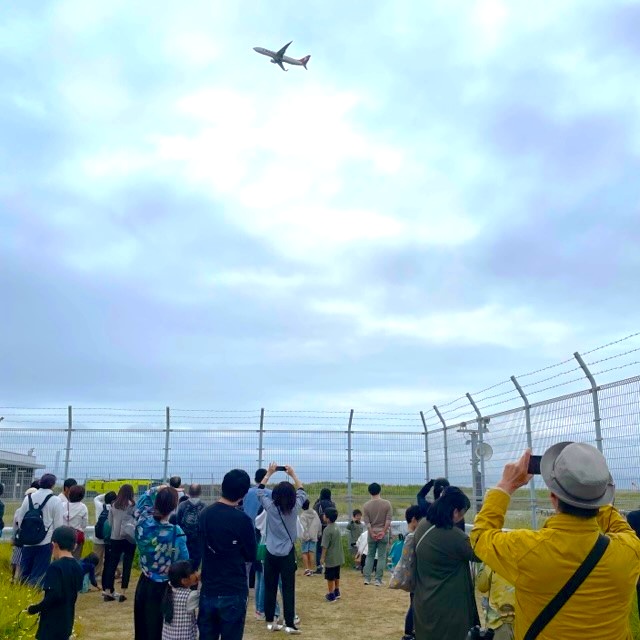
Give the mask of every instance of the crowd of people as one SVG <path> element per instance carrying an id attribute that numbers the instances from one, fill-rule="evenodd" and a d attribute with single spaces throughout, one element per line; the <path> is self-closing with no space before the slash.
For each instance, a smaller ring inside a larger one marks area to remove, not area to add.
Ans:
<path id="1" fill-rule="evenodd" d="M 67 640 L 72 633 L 77 592 L 97 587 L 99 575 L 104 602 L 126 602 L 136 550 L 140 569 L 133 602 L 135 640 L 238 640 L 243 638 L 250 585 L 255 589 L 255 617 L 271 632 L 302 633 L 296 607 L 296 548 L 299 541 L 305 578 L 324 572 L 327 603 L 341 600 L 341 569 L 347 564 L 361 571 L 363 584 L 382 587 L 386 567 L 391 566 L 390 587 L 409 591 L 403 640 L 461 640 L 491 636 L 497 640 L 577 640 L 588 629 L 589 635 L 604 640 L 630 640 L 629 613 L 640 574 L 640 539 L 630 524 L 640 524 L 640 512 L 630 513 L 626 521 L 612 505 L 615 487 L 603 455 L 589 444 L 561 443 L 550 448 L 542 458 L 541 472 L 556 512 L 540 530 L 502 530 L 511 495 L 530 481 L 528 450 L 519 461 L 506 465 L 501 481 L 487 493 L 469 536 L 463 520 L 471 504 L 466 494 L 443 478 L 428 481 L 405 513 L 407 535 L 400 544 L 401 556 L 389 551 L 393 510 L 377 482 L 369 485 L 370 500 L 352 512 L 346 531 L 350 554 L 346 563 L 336 506 L 328 489 L 324 489 L 313 506 L 293 467 L 272 465 L 256 472 L 253 485 L 246 471 L 234 468 L 223 477 L 220 499 L 207 507 L 202 500 L 202 487 L 193 483 L 184 492 L 179 476 L 136 497 L 132 485 L 94 498 L 96 528 L 92 553 L 83 554 L 89 517 L 84 488 L 71 478 L 65 480 L 61 492 L 55 496 L 56 477 L 46 473 L 32 485 L 14 517 L 13 577 L 43 589 L 43 599 L 29 607 L 28 613 L 41 615 L 37 639 Z M 272 484 L 273 477 L 282 471 L 288 478 Z M 486 594 L 479 611 L 476 593 Z"/>

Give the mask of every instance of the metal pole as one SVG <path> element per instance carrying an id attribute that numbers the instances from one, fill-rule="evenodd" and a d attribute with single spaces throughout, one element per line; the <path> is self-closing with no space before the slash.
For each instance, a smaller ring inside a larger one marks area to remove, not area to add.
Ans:
<path id="1" fill-rule="evenodd" d="M 596 441 L 596 445 L 599 451 L 603 451 L 601 428 L 601 420 L 598 394 L 599 388 L 596 383 L 595 379 L 588 367 L 579 353 L 575 351 L 574 356 L 591 384 L 592 395 L 593 399 L 594 415 Z"/>
<path id="2" fill-rule="evenodd" d="M 445 421 L 439 410 L 435 404 L 433 407 L 443 426 L 443 435 L 444 457 L 445 457 L 444 464 L 445 464 L 444 477 L 447 478 L 449 477 L 448 464 L 448 449 L 447 430 L 447 426 Z"/>
<path id="3" fill-rule="evenodd" d="M 168 472 L 169 456 L 170 434 L 170 428 L 171 424 L 170 417 L 170 409 L 167 405 L 166 410 L 166 417 L 165 440 L 164 454 L 163 475 L 163 479 L 165 482 L 169 480 Z"/>
<path id="4" fill-rule="evenodd" d="M 258 453 L 258 468 L 263 468 L 263 446 L 264 424 L 264 418 L 265 412 L 264 408 L 261 408 L 259 430 Z"/>
<path id="5" fill-rule="evenodd" d="M 72 437 L 73 423 L 73 413 L 72 406 L 68 406 L 68 420 L 67 435 L 65 455 L 64 470 L 64 479 L 68 478 L 70 461 L 71 441 Z"/>
<path id="6" fill-rule="evenodd" d="M 348 516 L 350 519 L 353 508 L 352 483 L 352 425 L 354 412 L 351 408 L 349 417 L 347 435 L 347 492 Z"/>
<path id="7" fill-rule="evenodd" d="M 482 503 L 482 489 L 478 485 L 478 458 L 477 454 L 478 438 L 478 433 L 472 429 L 469 433 L 471 442 L 471 450 L 472 454 L 471 458 L 472 476 L 472 489 L 474 500 L 473 500 L 476 515 L 480 511 Z"/>
<path id="8" fill-rule="evenodd" d="M 527 441 L 527 445 L 530 450 L 533 448 L 531 424 L 530 405 L 527 397 L 515 376 L 511 376 L 511 380 L 519 393 L 524 403 L 525 419 Z M 535 531 L 537 528 L 537 496 L 535 488 L 535 480 L 533 476 L 530 482 L 529 481 L 531 520 L 532 527 Z"/>
<path id="9" fill-rule="evenodd" d="M 475 402 L 469 393 L 465 394 L 477 415 L 478 433 L 478 439 L 480 446 L 480 483 L 481 501 L 484 496 L 485 490 L 485 467 L 483 443 L 483 434 L 486 427 L 485 426 L 483 418 Z"/>
<path id="10" fill-rule="evenodd" d="M 424 430 L 425 440 L 425 469 L 426 475 L 425 479 L 427 482 L 430 480 L 429 459 L 429 448 L 428 431 L 423 411 L 420 411 L 420 415 L 422 422 Z"/>

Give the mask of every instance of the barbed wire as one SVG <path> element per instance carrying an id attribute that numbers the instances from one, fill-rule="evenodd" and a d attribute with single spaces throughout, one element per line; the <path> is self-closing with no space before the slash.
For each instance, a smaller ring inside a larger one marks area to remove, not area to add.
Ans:
<path id="1" fill-rule="evenodd" d="M 630 354 L 640 351 L 640 347 L 629 350 L 625 352 L 619 354 L 615 354 L 611 356 L 590 362 L 586 363 L 590 366 L 601 363 L 607 361 L 623 357 Z"/>
<path id="2" fill-rule="evenodd" d="M 585 356 L 590 354 L 601 350 L 605 348 L 619 344 L 635 337 L 640 336 L 640 332 L 636 332 L 619 339 L 600 346 L 585 352 L 580 355 Z"/>

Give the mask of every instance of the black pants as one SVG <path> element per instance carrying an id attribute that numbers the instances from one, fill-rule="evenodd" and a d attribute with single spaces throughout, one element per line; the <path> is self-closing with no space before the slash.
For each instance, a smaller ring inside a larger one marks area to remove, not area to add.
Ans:
<path id="1" fill-rule="evenodd" d="M 135 593 L 134 606 L 134 616 L 135 640 L 161 640 L 163 624 L 162 603 L 165 592 L 167 586 L 167 582 L 154 582 L 141 573 Z"/>
<path id="2" fill-rule="evenodd" d="M 134 556 L 135 555 L 136 545 L 124 540 L 111 540 L 110 547 L 102 577 L 102 586 L 104 591 L 114 592 L 115 574 L 122 555 L 123 557 L 122 589 L 128 588 Z"/>
<path id="3" fill-rule="evenodd" d="M 322 547 L 319 540 L 317 545 L 316 546 L 316 567 L 320 567 L 321 563 Z M 322 527 L 322 532 L 324 532 L 325 527 Z"/>
<path id="4" fill-rule="evenodd" d="M 410 605 L 405 618 L 405 622 L 404 631 L 405 635 L 414 635 L 414 623 L 413 606 L 414 594 L 410 592 Z"/>
<path id="5" fill-rule="evenodd" d="M 289 627 L 294 627 L 295 605 L 295 574 L 297 567 L 294 548 L 287 556 L 274 556 L 267 551 L 264 567 L 265 592 L 264 603 L 265 617 L 267 622 L 273 622 L 275 614 L 275 609 L 279 577 L 282 582 L 282 594 L 285 624 Z"/>
<path id="6" fill-rule="evenodd" d="M 198 537 L 187 537 L 186 542 L 187 548 L 189 555 L 190 560 L 194 571 L 199 571 L 202 555 L 202 544 Z"/>

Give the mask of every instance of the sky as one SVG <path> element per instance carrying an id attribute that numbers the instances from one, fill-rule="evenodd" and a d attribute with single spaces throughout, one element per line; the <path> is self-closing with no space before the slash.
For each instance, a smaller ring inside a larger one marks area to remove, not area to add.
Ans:
<path id="1" fill-rule="evenodd" d="M 190 407 L 415 411 L 562 360 L 637 330 L 640 224 L 640 87 L 638 83 L 640 3 L 574 0 L 537 4 L 515 0 L 344 3 L 330 0 L 237 3 L 193 0 L 189 3 L 64 0 L 52 4 L 29 0 L 0 7 L 0 194 L 1 398 L 6 406 Z M 307 70 L 295 66 L 285 73 L 251 49 L 255 46 L 277 49 L 291 40 L 290 56 L 312 55 Z"/>

